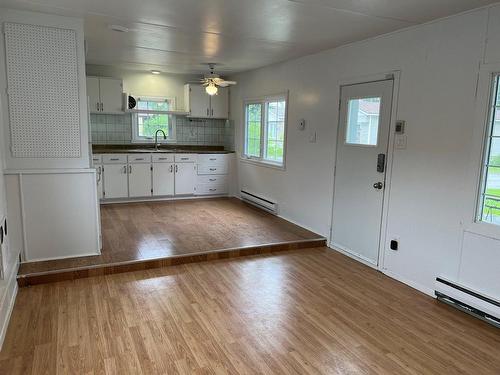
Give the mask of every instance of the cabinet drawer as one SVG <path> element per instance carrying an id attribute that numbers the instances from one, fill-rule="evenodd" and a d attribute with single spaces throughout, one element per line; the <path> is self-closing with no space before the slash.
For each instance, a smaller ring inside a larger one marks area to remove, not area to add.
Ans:
<path id="1" fill-rule="evenodd" d="M 106 154 L 102 155 L 102 162 L 105 164 L 122 164 L 127 163 L 127 155 L 123 154 Z"/>
<path id="2" fill-rule="evenodd" d="M 150 163 L 151 161 L 151 154 L 129 154 L 128 157 L 128 163 Z"/>
<path id="3" fill-rule="evenodd" d="M 219 164 L 223 164 L 227 163 L 228 159 L 228 155 L 226 154 L 202 154 L 198 155 L 198 163 L 201 164 L 212 164 L 210 165 Z"/>
<path id="4" fill-rule="evenodd" d="M 175 159 L 174 157 L 175 162 L 197 162 L 197 154 L 175 154 Z"/>
<path id="5" fill-rule="evenodd" d="M 174 155 L 172 154 L 153 154 L 152 157 L 152 161 L 155 162 L 164 162 L 173 163 L 174 161 Z"/>
<path id="6" fill-rule="evenodd" d="M 196 194 L 199 195 L 216 195 L 227 194 L 228 192 L 228 188 L 227 184 L 198 184 L 196 188 Z"/>
<path id="7" fill-rule="evenodd" d="M 228 166 L 227 164 L 219 165 L 215 165 L 199 164 L 198 167 L 198 175 L 220 175 L 227 174 L 228 172 Z"/>
<path id="8" fill-rule="evenodd" d="M 102 162 L 102 155 L 98 154 L 93 154 L 92 157 L 92 163 L 95 164 L 101 164 Z"/>
<path id="9" fill-rule="evenodd" d="M 198 176 L 197 177 L 197 184 L 213 184 L 211 185 L 226 184 L 227 182 L 227 176 L 225 175 L 200 175 Z"/>

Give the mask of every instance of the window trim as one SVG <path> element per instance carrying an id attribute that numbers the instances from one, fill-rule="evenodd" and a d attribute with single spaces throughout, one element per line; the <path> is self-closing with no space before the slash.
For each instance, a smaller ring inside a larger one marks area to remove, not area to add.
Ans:
<path id="1" fill-rule="evenodd" d="M 240 160 L 246 163 L 282 170 L 286 170 L 286 152 L 287 144 L 288 122 L 289 99 L 288 90 L 280 93 L 262 96 L 261 97 L 249 98 L 243 100 L 243 139 Z M 277 100 L 285 100 L 285 106 L 284 131 L 283 146 L 283 163 L 274 162 L 271 160 L 264 159 L 265 144 L 267 144 L 266 103 Z M 264 108 L 261 110 L 261 132 L 260 153 L 260 157 L 251 156 L 246 154 L 247 146 L 247 112 L 246 107 L 251 104 L 262 104 Z"/>
<path id="2" fill-rule="evenodd" d="M 146 110 L 142 111 L 137 108 L 132 114 L 132 143 L 154 143 L 154 137 L 148 138 L 139 136 L 138 131 L 138 116 L 140 113 L 151 114 L 161 114 L 166 113 L 169 117 L 169 122 L 171 126 L 172 131 L 170 136 L 166 140 L 158 138 L 158 143 L 166 144 L 173 143 L 177 143 L 176 136 L 176 120 L 175 116 L 170 113 L 173 110 L 166 111 L 162 111 Z M 171 97 L 140 96 L 137 96 L 137 101 L 141 100 L 146 101 L 168 101 L 172 108 L 176 108 L 176 99 Z"/>

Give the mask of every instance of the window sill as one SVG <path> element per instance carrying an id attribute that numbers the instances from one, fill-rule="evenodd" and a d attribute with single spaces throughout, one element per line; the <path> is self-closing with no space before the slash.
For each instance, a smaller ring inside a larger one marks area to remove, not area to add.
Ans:
<path id="1" fill-rule="evenodd" d="M 493 224 L 486 222 L 477 221 L 469 224 L 464 229 L 465 233 L 466 232 L 497 240 L 500 240 L 500 225 Z"/>
<path id="2" fill-rule="evenodd" d="M 282 171 L 286 170 L 285 165 L 275 164 L 275 163 L 259 160 L 254 159 L 241 156 L 240 161 L 244 163 L 273 169 L 282 170 Z"/>

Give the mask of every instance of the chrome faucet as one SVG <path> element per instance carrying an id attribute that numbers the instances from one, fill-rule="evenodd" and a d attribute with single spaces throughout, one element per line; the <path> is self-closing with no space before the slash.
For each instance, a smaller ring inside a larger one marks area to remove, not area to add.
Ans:
<path id="1" fill-rule="evenodd" d="M 158 129 L 155 133 L 155 150 L 158 150 L 160 144 L 158 142 L 158 134 L 160 131 L 163 135 L 163 139 L 166 140 L 167 138 L 165 133 L 162 129 Z"/>

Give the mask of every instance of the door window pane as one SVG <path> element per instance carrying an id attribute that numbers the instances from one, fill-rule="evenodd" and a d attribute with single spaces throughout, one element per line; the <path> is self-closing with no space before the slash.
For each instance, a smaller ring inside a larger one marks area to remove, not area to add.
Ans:
<path id="1" fill-rule="evenodd" d="M 374 97 L 370 98 L 350 99 L 348 105 L 347 124 L 345 140 L 347 144 L 361 145 L 376 146 L 378 141 L 378 133 L 381 97 Z"/>

